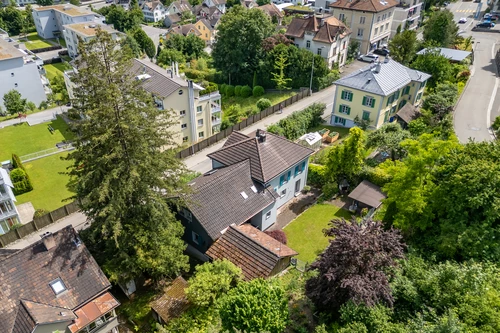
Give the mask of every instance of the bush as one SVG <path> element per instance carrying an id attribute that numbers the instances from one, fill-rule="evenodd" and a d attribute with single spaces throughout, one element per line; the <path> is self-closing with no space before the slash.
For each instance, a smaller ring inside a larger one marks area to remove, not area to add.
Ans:
<path id="1" fill-rule="evenodd" d="M 317 187 L 321 187 L 326 181 L 325 172 L 326 174 L 326 167 L 322 165 L 310 164 L 309 165 L 307 179 L 307 183 L 313 185 Z"/>
<path id="2" fill-rule="evenodd" d="M 12 165 L 14 169 L 20 168 L 21 169 L 25 171 L 25 169 L 20 159 L 16 154 L 12 154 Z"/>
<path id="3" fill-rule="evenodd" d="M 33 190 L 33 187 L 30 180 L 29 179 L 26 172 L 23 169 L 19 168 L 15 168 L 10 174 L 10 176 L 14 186 L 14 193 L 15 195 L 19 195 Z"/>
<path id="4" fill-rule="evenodd" d="M 322 103 L 315 103 L 301 111 L 294 112 L 289 116 L 279 121 L 276 126 L 282 129 L 278 130 L 277 128 L 273 127 L 274 132 L 271 133 L 279 134 L 276 132 L 278 132 L 286 138 L 293 141 L 297 139 L 308 132 L 310 128 L 315 127 L 319 125 L 323 122 L 322 115 L 326 108 L 326 105 Z"/>
<path id="5" fill-rule="evenodd" d="M 263 87 L 261 86 L 255 86 L 253 89 L 252 93 L 254 97 L 260 97 L 260 96 L 264 95 L 265 91 Z"/>
<path id="6" fill-rule="evenodd" d="M 222 84 L 221 86 L 220 84 L 219 91 L 220 93 L 224 95 L 226 94 L 226 89 L 227 85 L 226 84 Z"/>
<path id="7" fill-rule="evenodd" d="M 234 96 L 235 92 L 235 87 L 231 85 L 227 85 L 226 88 L 225 93 L 227 97 L 231 97 Z"/>
<path id="8" fill-rule="evenodd" d="M 241 90 L 241 97 L 247 98 L 251 96 L 252 94 L 252 88 L 250 86 L 246 85 L 247 86 L 243 86 Z"/>
<path id="9" fill-rule="evenodd" d="M 234 89 L 234 95 L 238 97 L 242 95 L 241 94 L 242 86 L 238 85 L 236 85 Z"/>
<path id="10" fill-rule="evenodd" d="M 199 95 L 201 96 L 214 92 L 218 90 L 218 85 L 216 83 L 208 82 L 207 86 L 206 84 L 204 90 L 200 91 Z"/>
<path id="11" fill-rule="evenodd" d="M 270 100 L 265 98 L 262 98 L 257 101 L 256 105 L 259 110 L 262 111 L 266 109 L 272 105 Z"/>
<path id="12" fill-rule="evenodd" d="M 334 195 L 338 193 L 339 190 L 337 184 L 335 183 L 328 183 L 324 185 L 323 184 L 322 190 L 323 194 L 323 198 L 326 200 L 330 200 Z"/>
<path id="13" fill-rule="evenodd" d="M 49 212 L 44 209 L 37 209 L 34 214 L 33 217 L 33 219 L 36 218 L 43 216 L 49 213 Z"/>
<path id="14" fill-rule="evenodd" d="M 497 116 L 495 119 L 495 120 L 492 125 L 492 129 L 495 131 L 495 135 L 497 136 L 497 139 L 499 135 L 500 137 L 500 116 Z"/>
<path id="15" fill-rule="evenodd" d="M 48 103 L 47 101 L 43 101 L 39 104 L 38 109 L 43 110 L 47 109 L 48 107 Z"/>
<path id="16" fill-rule="evenodd" d="M 287 238 L 285 232 L 284 232 L 281 230 L 272 230 L 268 231 L 265 231 L 266 234 L 278 241 L 286 245 L 287 243 Z"/>

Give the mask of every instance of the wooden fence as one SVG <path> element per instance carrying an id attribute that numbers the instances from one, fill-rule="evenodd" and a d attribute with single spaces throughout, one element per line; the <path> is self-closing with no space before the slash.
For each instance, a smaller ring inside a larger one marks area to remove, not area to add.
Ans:
<path id="1" fill-rule="evenodd" d="M 308 88 L 302 88 L 298 93 L 281 102 L 266 109 L 257 114 L 252 115 L 238 123 L 197 143 L 178 152 L 176 156 L 182 159 L 190 156 L 212 145 L 213 145 L 229 136 L 234 131 L 239 131 L 265 118 L 280 110 L 280 105 L 286 107 L 301 100 L 305 97 L 309 96 L 310 92 Z"/>
<path id="2" fill-rule="evenodd" d="M 32 221 L 14 229 L 5 234 L 0 235 L 0 247 L 4 247 L 11 243 L 23 238 L 55 222 L 60 219 L 73 213 L 79 210 L 78 206 L 76 202 L 72 202 L 68 204 L 40 217 L 34 218 Z"/>

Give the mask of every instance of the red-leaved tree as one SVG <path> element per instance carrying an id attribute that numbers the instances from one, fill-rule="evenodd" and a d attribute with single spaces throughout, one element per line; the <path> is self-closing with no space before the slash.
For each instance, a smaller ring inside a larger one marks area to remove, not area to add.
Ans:
<path id="1" fill-rule="evenodd" d="M 286 245 L 287 243 L 287 238 L 285 233 L 281 230 L 271 230 L 269 231 L 265 231 L 265 233 L 273 238 Z"/>
<path id="2" fill-rule="evenodd" d="M 314 303 L 318 310 L 328 312 L 336 316 L 341 306 L 349 301 L 371 307 L 379 302 L 392 307 L 393 299 L 389 283 L 389 268 L 396 265 L 396 260 L 404 257 L 405 245 L 398 230 L 384 230 L 381 223 L 368 219 L 360 223 L 354 219 L 350 222 L 343 219 L 338 219 L 331 221 L 331 228 L 323 230 L 326 236 L 332 237 L 330 244 L 314 263 L 310 266 L 309 270 L 316 270 L 319 274 L 306 282 L 306 294 Z"/>

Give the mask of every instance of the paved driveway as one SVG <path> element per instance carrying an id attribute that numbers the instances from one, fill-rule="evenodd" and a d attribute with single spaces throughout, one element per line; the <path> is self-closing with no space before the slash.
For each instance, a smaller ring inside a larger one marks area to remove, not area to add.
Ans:
<path id="1" fill-rule="evenodd" d="M 146 25 L 141 25 L 141 27 L 146 33 L 153 41 L 157 49 L 159 42 L 159 38 L 160 34 L 163 34 L 167 32 L 167 29 L 161 29 L 159 28 Z"/>

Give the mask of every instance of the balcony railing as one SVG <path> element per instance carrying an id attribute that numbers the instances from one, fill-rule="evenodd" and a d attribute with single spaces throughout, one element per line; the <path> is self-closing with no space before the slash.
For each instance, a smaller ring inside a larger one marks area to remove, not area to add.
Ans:
<path id="1" fill-rule="evenodd" d="M 216 113 L 221 111 L 221 107 L 220 105 L 213 104 L 212 103 L 211 108 L 212 106 L 211 113 Z"/>
<path id="2" fill-rule="evenodd" d="M 220 98 L 221 96 L 219 92 L 220 91 L 216 91 L 212 92 L 199 96 L 199 101 L 204 101 L 204 100 Z"/>
<path id="3" fill-rule="evenodd" d="M 216 126 L 221 124 L 221 118 L 212 118 L 212 126 Z"/>

